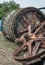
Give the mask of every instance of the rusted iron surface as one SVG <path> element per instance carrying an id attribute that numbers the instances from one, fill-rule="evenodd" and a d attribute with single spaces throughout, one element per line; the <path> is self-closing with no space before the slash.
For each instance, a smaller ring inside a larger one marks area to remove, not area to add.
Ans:
<path id="1" fill-rule="evenodd" d="M 28 25 L 27 30 L 29 31 L 25 35 L 23 35 L 21 37 L 16 39 L 16 42 L 22 42 L 24 44 L 19 49 L 17 52 L 15 52 L 15 54 L 14 54 L 14 59 L 16 59 L 17 61 L 21 62 L 21 61 L 24 62 L 25 61 L 25 63 L 31 64 L 30 63 L 35 63 L 37 59 L 37 61 L 41 60 L 41 58 L 45 57 L 45 29 L 44 29 L 44 32 L 42 32 L 41 30 L 43 30 L 44 27 L 45 27 L 45 21 L 44 21 L 40 24 L 40 26 L 36 29 L 36 31 L 34 32 L 33 33 L 31 32 L 31 25 Z M 20 55 L 19 54 L 23 52 L 24 53 L 23 57 L 20 58 Z M 23 51 L 28 50 L 26 51 L 27 53 L 24 52 Z M 41 31 L 41 33 L 39 34 L 39 31 Z M 26 47 L 27 47 L 27 48 Z M 25 49 L 24 49 L 25 48 Z M 43 49 L 43 50 L 42 50 Z M 41 50 L 41 51 L 40 50 Z M 19 55 L 19 56 L 18 55 Z"/>
<path id="2" fill-rule="evenodd" d="M 40 17 L 39 14 L 37 14 L 37 12 L 34 11 L 33 13 L 32 12 L 26 15 L 30 15 L 25 17 L 24 15 L 22 15 L 23 19 L 21 22 L 23 22 L 24 27 L 26 27 L 25 28 L 18 31 L 18 34 L 21 35 L 21 37 L 16 39 L 15 41 L 17 43 L 21 42 L 22 44 L 19 48 L 16 49 L 14 53 L 14 59 L 20 62 L 25 63 L 25 65 L 29 65 L 35 63 L 41 60 L 43 57 L 45 57 L 45 20 L 44 21 L 39 20 L 40 18 L 39 18 Z M 26 17 L 29 17 L 28 19 Z M 32 17 L 31 19 L 30 17 Z M 31 15 L 31 16 L 30 16 Z"/>

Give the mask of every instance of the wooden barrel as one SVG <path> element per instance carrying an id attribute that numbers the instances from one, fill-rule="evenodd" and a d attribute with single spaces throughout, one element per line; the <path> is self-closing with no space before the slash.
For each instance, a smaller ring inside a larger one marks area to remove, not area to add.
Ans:
<path id="1" fill-rule="evenodd" d="M 26 7 L 28 8 L 24 8 L 17 11 L 18 10 L 15 10 L 10 13 L 3 18 L 2 25 L 2 31 L 5 37 L 13 41 L 15 41 L 15 38 L 19 37 L 23 34 L 19 34 L 20 31 L 26 28 L 26 24 L 28 27 L 28 23 L 30 22 L 26 21 L 28 22 L 25 21 L 30 19 L 31 19 L 32 15 L 31 14 L 35 12 L 38 14 L 38 18 L 40 21 L 44 21 L 45 19 L 44 15 L 43 14 L 39 9 L 32 7 Z M 26 20 L 24 19 L 26 18 Z"/>

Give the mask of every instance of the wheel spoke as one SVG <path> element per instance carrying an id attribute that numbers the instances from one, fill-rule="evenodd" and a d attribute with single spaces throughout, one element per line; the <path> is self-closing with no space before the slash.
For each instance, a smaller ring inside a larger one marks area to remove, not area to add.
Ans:
<path id="1" fill-rule="evenodd" d="M 28 35 L 31 35 L 31 25 L 29 25 L 28 28 Z"/>
<path id="2" fill-rule="evenodd" d="M 20 23 L 26 28 L 26 25 L 22 19 Z"/>
<path id="3" fill-rule="evenodd" d="M 30 43 L 30 42 L 34 41 L 32 40 L 28 42 L 28 54 L 30 55 L 27 55 L 31 57 L 32 53 L 32 43 Z"/>
<path id="4" fill-rule="evenodd" d="M 26 55 L 24 56 L 27 57 L 31 57 L 32 55 L 32 44 L 34 41 L 35 40 L 31 40 L 29 41 L 28 41 L 26 45 L 28 46 L 28 51 Z"/>
<path id="5" fill-rule="evenodd" d="M 29 30 L 26 28 L 18 32 L 18 34 L 22 34 L 27 32 Z"/>
<path id="6" fill-rule="evenodd" d="M 32 52 L 32 56 L 36 55 L 37 52 L 41 43 L 40 42 L 36 42 L 35 46 L 34 47 Z"/>
<path id="7" fill-rule="evenodd" d="M 38 38 L 34 40 L 40 40 L 38 41 L 43 40 L 41 41 L 45 40 L 45 37 L 40 37 L 42 38 Z"/>
<path id="8" fill-rule="evenodd" d="M 35 24 L 36 14 L 34 11 L 33 16 L 31 21 L 33 25 Z"/>
<path id="9" fill-rule="evenodd" d="M 23 20 L 27 26 L 29 24 L 28 20 L 24 17 L 26 16 L 23 16 Z"/>
<path id="10" fill-rule="evenodd" d="M 37 52 L 41 44 L 42 39 L 44 42 L 45 38 L 45 37 L 42 36 L 44 35 L 40 34 L 39 37 L 37 37 L 35 41 L 36 43 L 33 49 L 32 53 L 33 57 Z M 40 41 L 39 42 L 39 40 L 40 40 Z M 42 46 L 43 46 L 43 45 L 42 44 Z"/>
<path id="11" fill-rule="evenodd" d="M 41 22 L 41 26 L 39 27 L 38 28 L 34 33 L 36 35 L 39 31 L 45 24 L 45 20 L 42 24 Z"/>

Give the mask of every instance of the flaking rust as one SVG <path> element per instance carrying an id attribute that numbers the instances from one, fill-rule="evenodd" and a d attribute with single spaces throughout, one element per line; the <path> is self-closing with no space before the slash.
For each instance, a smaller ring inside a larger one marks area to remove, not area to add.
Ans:
<path id="1" fill-rule="evenodd" d="M 25 29 L 22 30 L 18 32 L 18 34 L 22 34 L 21 37 L 16 39 L 15 41 L 16 43 L 20 43 L 21 41 L 22 45 L 18 48 L 16 48 L 18 49 L 14 51 L 14 55 L 13 55 L 15 60 L 20 61 L 18 62 L 24 63 L 28 65 L 35 63 L 39 61 L 43 58 L 45 57 L 45 20 L 41 22 L 42 21 L 37 20 L 38 18 L 36 12 L 35 13 L 34 11 L 33 16 L 31 20 L 29 19 L 30 20 L 26 21 L 26 24 L 28 22 L 27 28 L 26 26 Z M 37 22 L 37 23 L 36 24 L 36 22 Z"/>

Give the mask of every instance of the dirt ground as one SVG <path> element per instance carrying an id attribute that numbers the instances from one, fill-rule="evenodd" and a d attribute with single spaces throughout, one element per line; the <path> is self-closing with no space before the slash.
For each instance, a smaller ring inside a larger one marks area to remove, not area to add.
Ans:
<path id="1" fill-rule="evenodd" d="M 13 53 L 15 49 L 15 48 L 18 46 L 14 44 L 16 43 L 11 42 L 4 37 L 1 31 L 0 34 L 0 65 L 23 65 L 13 59 Z M 45 63 L 43 64 L 45 65 Z"/>
<path id="2" fill-rule="evenodd" d="M 16 48 L 15 43 L 9 42 L 11 41 L 6 40 L 1 31 L 0 34 L 0 65 L 21 65 L 21 64 L 14 60 L 13 57 L 13 52 L 15 48 Z"/>

